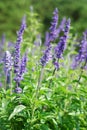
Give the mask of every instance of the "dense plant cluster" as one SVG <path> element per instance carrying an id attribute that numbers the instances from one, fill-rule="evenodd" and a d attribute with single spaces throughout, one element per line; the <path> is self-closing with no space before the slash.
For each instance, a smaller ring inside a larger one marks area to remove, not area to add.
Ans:
<path id="1" fill-rule="evenodd" d="M 33 32 L 37 32 L 38 27 L 32 28 L 34 30 L 29 32 L 28 28 L 26 24 L 26 16 L 23 17 L 20 29 L 17 32 L 17 38 L 16 43 L 10 43 L 9 47 L 4 48 L 5 46 L 5 37 L 2 37 L 0 49 L 0 130 L 87 130 L 87 91 L 86 87 L 87 81 L 87 71 L 86 73 L 87 65 L 87 31 L 84 31 L 82 39 L 78 39 L 75 34 L 74 38 L 71 32 L 72 30 L 71 23 L 70 19 L 63 18 L 59 24 L 58 21 L 59 18 L 58 13 L 58 9 L 56 8 L 53 13 L 52 21 L 49 29 L 46 33 L 45 40 L 42 45 L 41 34 L 36 35 L 36 38 L 33 44 L 32 40 L 36 33 L 33 34 Z M 23 39 L 24 32 L 30 35 L 28 39 L 28 36 Z"/>

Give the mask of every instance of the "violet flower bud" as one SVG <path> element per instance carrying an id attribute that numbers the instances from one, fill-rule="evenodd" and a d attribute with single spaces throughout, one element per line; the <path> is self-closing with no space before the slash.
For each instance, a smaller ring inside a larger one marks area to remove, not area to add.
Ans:
<path id="1" fill-rule="evenodd" d="M 16 87 L 14 91 L 14 92 L 19 94 L 22 93 L 22 88 L 18 87 Z"/>

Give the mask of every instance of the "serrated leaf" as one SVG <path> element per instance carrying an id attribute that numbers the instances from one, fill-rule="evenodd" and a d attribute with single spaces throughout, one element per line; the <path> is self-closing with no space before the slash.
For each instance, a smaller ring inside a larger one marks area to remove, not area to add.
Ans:
<path id="1" fill-rule="evenodd" d="M 9 121 L 10 120 L 16 115 L 24 109 L 27 108 L 23 105 L 19 105 L 15 107 L 15 108 L 9 117 Z"/>

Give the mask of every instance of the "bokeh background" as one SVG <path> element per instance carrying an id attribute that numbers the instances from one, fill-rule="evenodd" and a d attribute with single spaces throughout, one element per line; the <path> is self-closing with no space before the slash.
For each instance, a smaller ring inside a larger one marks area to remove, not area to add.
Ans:
<path id="1" fill-rule="evenodd" d="M 38 15 L 38 17 L 41 21 L 43 25 L 43 34 L 49 28 L 53 10 L 57 7 L 59 11 L 59 21 L 61 20 L 63 16 L 65 16 L 71 18 L 71 24 L 74 29 L 75 33 L 78 33 L 78 35 L 82 35 L 81 34 L 87 27 L 87 0 L 18 0 L 0 0 L 0 35 L 1 37 L 3 33 L 7 35 L 5 36 L 9 39 L 14 40 L 16 36 L 16 31 L 19 29 L 21 20 L 23 15 L 30 11 L 31 6 Z"/>

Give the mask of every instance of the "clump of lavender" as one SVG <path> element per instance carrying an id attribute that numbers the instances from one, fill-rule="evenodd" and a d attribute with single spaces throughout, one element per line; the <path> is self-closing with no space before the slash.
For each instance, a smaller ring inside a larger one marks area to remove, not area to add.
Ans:
<path id="1" fill-rule="evenodd" d="M 56 39 L 57 31 L 58 17 L 58 9 L 56 8 L 53 13 L 53 19 L 52 17 L 51 27 L 48 29 L 50 30 L 49 35 L 49 42 L 52 42 Z"/>
<path id="2" fill-rule="evenodd" d="M 60 61 L 58 60 L 63 57 L 62 56 L 62 55 L 65 49 L 66 44 L 67 40 L 70 27 L 70 20 L 69 18 L 66 22 L 65 26 L 64 35 L 65 36 L 60 37 L 60 40 L 57 45 L 54 49 L 54 54 L 53 59 L 54 61 L 53 62 L 56 67 L 55 68 L 58 68 L 59 65 L 54 63 L 57 61 L 56 60 Z M 57 65 L 58 66 L 56 66 L 56 65 Z"/>

